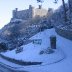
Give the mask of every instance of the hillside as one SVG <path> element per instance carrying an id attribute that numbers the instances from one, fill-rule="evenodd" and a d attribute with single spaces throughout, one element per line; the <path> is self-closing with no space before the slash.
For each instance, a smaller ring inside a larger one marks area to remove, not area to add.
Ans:
<path id="1" fill-rule="evenodd" d="M 66 3 L 66 10 L 67 18 L 67 22 L 64 21 L 64 13 L 63 6 L 59 7 L 59 9 L 55 10 L 53 14 L 49 16 L 41 17 L 38 16 L 32 19 L 20 21 L 19 19 L 14 20 L 15 22 L 10 21 L 10 23 L 9 23 L 1 29 L 0 34 L 0 38 L 4 40 L 4 42 L 5 40 L 7 44 L 8 42 L 9 47 L 16 48 L 14 47 L 18 46 L 18 42 L 24 44 L 26 43 L 27 45 L 27 41 L 25 40 L 27 40 L 31 37 L 37 33 L 49 28 L 51 28 L 53 25 L 56 29 L 56 27 L 60 27 L 59 28 L 67 30 L 68 28 L 68 30 L 72 28 L 72 26 L 70 22 L 69 13 L 68 3 L 67 5 Z M 66 38 L 68 37 L 63 36 Z"/>
<path id="2" fill-rule="evenodd" d="M 39 32 L 45 30 L 43 29 L 51 28 L 51 25 L 47 23 L 49 22 L 45 22 L 43 21 L 47 21 L 43 19 L 45 18 L 37 17 L 26 21 L 20 21 L 22 22 L 17 21 L 15 22 L 11 22 L 2 28 L 0 34 L 0 38 L 6 41 L 7 44 L 8 42 L 8 46 L 14 48 L 18 45 L 18 42 L 21 42 L 22 44 L 26 43 L 26 39 L 27 40 L 34 35 Z"/>

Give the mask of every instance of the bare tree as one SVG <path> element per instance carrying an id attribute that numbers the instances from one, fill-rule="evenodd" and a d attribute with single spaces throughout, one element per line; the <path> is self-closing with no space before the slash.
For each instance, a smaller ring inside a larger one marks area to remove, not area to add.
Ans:
<path id="1" fill-rule="evenodd" d="M 42 2 L 43 4 L 44 0 L 37 0 L 38 3 L 40 3 L 39 6 L 40 9 L 42 6 Z"/>
<path id="2" fill-rule="evenodd" d="M 43 0 L 37 0 L 37 2 L 41 2 L 42 4 Z"/>
<path id="3" fill-rule="evenodd" d="M 68 0 L 69 8 L 69 22 L 71 25 L 71 21 L 72 9 L 72 0 Z"/>
<path id="4" fill-rule="evenodd" d="M 62 0 L 64 11 L 64 17 L 66 23 L 67 21 L 67 17 L 65 5 L 65 1 L 63 0 Z"/>
<path id="5" fill-rule="evenodd" d="M 66 11 L 65 2 L 66 1 L 62 0 L 64 11 L 64 20 L 66 24 L 67 22 L 67 16 Z M 41 3 L 45 0 L 37 0 L 37 2 Z M 55 3 L 59 2 L 57 1 L 59 0 L 55 0 L 54 4 Z M 72 0 L 70 0 L 70 1 L 71 1 Z"/>
<path id="6" fill-rule="evenodd" d="M 64 10 L 64 20 L 66 24 L 67 22 L 67 16 L 66 11 L 65 2 L 66 1 L 62 0 L 62 2 Z M 57 3 L 58 0 L 54 0 L 56 1 L 53 3 Z"/>

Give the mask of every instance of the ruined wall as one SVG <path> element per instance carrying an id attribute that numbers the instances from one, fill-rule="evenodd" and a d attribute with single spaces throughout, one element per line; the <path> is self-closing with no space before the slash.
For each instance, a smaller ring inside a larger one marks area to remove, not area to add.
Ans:
<path id="1" fill-rule="evenodd" d="M 35 8 L 30 5 L 29 8 L 29 9 L 18 11 L 17 7 L 14 11 L 13 9 L 13 18 L 22 19 L 26 20 L 30 18 L 32 18 L 36 16 L 43 16 L 47 15 L 47 13 L 48 11 L 44 9 L 40 8 L 42 9 L 36 8 Z"/>

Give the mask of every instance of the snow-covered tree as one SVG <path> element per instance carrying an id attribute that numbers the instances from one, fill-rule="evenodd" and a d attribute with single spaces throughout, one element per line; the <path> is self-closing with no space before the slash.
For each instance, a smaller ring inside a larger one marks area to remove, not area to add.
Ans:
<path id="1" fill-rule="evenodd" d="M 64 12 L 64 20 L 66 24 L 67 22 L 67 16 L 66 12 L 65 1 L 63 0 L 62 1 Z M 56 4 L 58 0 L 55 0 L 55 2 Z"/>
<path id="2" fill-rule="evenodd" d="M 72 12 L 72 0 L 68 0 L 70 12 Z"/>
<path id="3" fill-rule="evenodd" d="M 69 8 L 69 21 L 70 25 L 72 22 L 71 23 L 72 13 L 72 0 L 68 0 Z"/>

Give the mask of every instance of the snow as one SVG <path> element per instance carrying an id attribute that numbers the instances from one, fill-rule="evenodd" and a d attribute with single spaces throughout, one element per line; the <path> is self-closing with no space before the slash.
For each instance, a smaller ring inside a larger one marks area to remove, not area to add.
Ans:
<path id="1" fill-rule="evenodd" d="M 44 63 L 41 65 L 37 65 L 25 66 L 21 66 L 16 64 L 15 67 L 21 67 L 17 69 L 21 70 L 25 70 L 31 72 L 72 72 L 72 67 L 71 69 L 72 65 L 72 41 L 71 41 L 60 36 L 56 34 L 55 29 L 48 29 L 44 31 L 39 33 L 29 39 L 32 39 L 30 40 L 35 39 L 42 39 L 42 44 L 40 45 L 35 45 L 32 43 L 27 44 L 29 45 L 25 45 L 21 46 L 23 47 L 23 52 L 17 54 L 16 55 L 15 50 L 6 52 L 7 53 L 2 53 L 3 55 L 13 58 L 20 60 L 19 59 L 26 61 L 39 61 L 40 63 L 40 61 Z M 57 48 L 54 53 L 50 54 L 46 54 L 40 55 L 39 54 L 40 51 L 49 47 L 50 47 L 50 43 L 49 40 L 50 42 L 49 37 L 52 35 L 56 35 L 57 39 Z M 10 64 L 9 62 L 9 65 L 14 66 L 14 64 Z M 5 60 L 4 63 L 6 63 Z"/>
<path id="2" fill-rule="evenodd" d="M 35 44 L 31 43 L 30 43 L 26 45 L 21 46 L 23 47 L 23 52 L 16 54 L 15 50 L 4 53 L 2 54 L 5 56 L 19 60 L 25 61 L 29 62 L 27 61 L 36 62 L 43 62 L 43 64 L 49 64 L 62 60 L 64 57 L 63 53 L 59 50 L 58 49 L 53 51 L 55 51 L 55 52 L 51 54 L 43 54 L 41 55 L 39 54 L 41 50 L 48 49 L 46 48 L 50 47 L 50 45 L 49 40 L 50 42 L 49 38 L 50 36 L 56 34 L 54 32 L 50 33 L 47 32 L 50 32 L 54 29 L 50 30 L 49 29 L 45 31 L 37 34 L 29 39 L 32 39 L 30 40 L 37 39 L 42 39 L 42 44 L 40 45 Z"/>

